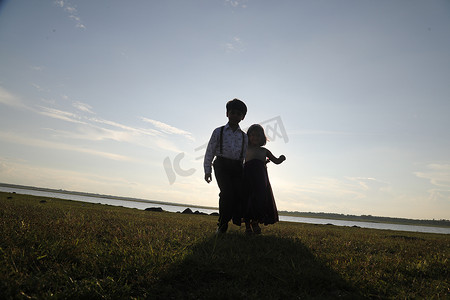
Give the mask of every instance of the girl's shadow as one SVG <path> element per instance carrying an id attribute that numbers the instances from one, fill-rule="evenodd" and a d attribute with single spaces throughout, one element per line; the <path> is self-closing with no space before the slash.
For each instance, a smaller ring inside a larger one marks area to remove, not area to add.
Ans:
<path id="1" fill-rule="evenodd" d="M 229 233 L 222 236 L 211 236 L 193 247 L 192 252 L 168 269 L 152 287 L 151 295 L 157 298 L 188 299 L 334 299 L 355 299 L 362 298 L 358 290 L 321 262 L 298 240 L 277 237 L 268 235 L 248 236 L 238 233 Z"/>

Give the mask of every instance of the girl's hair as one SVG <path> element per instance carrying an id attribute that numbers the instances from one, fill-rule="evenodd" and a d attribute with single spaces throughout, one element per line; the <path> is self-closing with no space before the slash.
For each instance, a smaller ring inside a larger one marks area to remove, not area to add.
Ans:
<path id="1" fill-rule="evenodd" d="M 266 144 L 267 140 L 267 138 L 264 132 L 264 130 L 262 126 L 258 124 L 253 124 L 248 128 L 247 133 L 248 136 L 253 133 L 259 134 L 261 138 L 258 144 L 258 146 L 263 146 Z"/>

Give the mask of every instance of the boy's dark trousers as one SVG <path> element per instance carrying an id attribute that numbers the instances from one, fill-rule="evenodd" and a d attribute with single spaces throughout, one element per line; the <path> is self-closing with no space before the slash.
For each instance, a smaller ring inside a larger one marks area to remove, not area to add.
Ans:
<path id="1" fill-rule="evenodd" d="M 220 232 L 226 232 L 228 227 L 228 223 L 232 218 L 234 224 L 239 225 L 241 224 L 240 216 L 242 193 L 242 185 L 243 167 L 242 162 L 238 160 L 234 160 L 222 157 L 217 157 L 213 164 L 215 176 L 220 190 L 219 199 L 219 220 L 218 224 Z"/>

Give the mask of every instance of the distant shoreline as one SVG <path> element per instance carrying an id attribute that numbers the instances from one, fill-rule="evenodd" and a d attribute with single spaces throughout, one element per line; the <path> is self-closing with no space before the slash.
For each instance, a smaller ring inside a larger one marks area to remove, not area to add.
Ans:
<path id="1" fill-rule="evenodd" d="M 355 215 L 350 215 L 331 213 L 327 213 L 301 212 L 279 211 L 279 214 L 285 216 L 290 216 L 307 218 L 330 219 L 335 220 L 352 221 L 359 222 L 380 223 L 401 225 L 422 226 L 437 227 L 450 228 L 450 220 L 426 220 L 401 218 L 385 217 L 366 215 L 359 216 Z"/>
<path id="2" fill-rule="evenodd" d="M 20 185 L 14 184 L 0 183 L 0 186 L 12 188 L 24 189 L 29 190 L 34 190 L 46 192 L 51 192 L 65 194 L 69 194 L 83 196 L 101 198 L 106 198 L 126 201 L 130 201 L 146 203 L 166 205 L 179 206 L 188 206 L 196 208 L 210 209 L 217 210 L 217 207 L 199 206 L 200 205 L 183 204 L 153 200 L 144 199 L 129 197 L 117 196 L 101 194 L 91 193 L 85 192 L 71 191 L 60 189 L 56 189 L 37 187 Z"/>
<path id="3" fill-rule="evenodd" d="M 340 214 L 335 213 L 313 212 L 283 211 L 278 211 L 279 215 L 308 218 L 341 220 L 350 221 L 393 224 L 429 226 L 438 227 L 450 228 L 450 220 L 425 220 L 401 218 L 385 217 L 366 215 L 361 216 Z M 217 207 L 202 206 L 189 204 L 183 204 L 168 202 L 119 196 L 108 195 L 84 192 L 61 190 L 63 189 L 55 189 L 4 183 L 0 183 L 0 186 L 4 187 L 47 192 L 85 196 L 100 198 L 106 198 L 127 201 L 156 204 L 178 206 L 183 206 L 181 207 L 189 206 L 195 208 L 218 210 Z"/>

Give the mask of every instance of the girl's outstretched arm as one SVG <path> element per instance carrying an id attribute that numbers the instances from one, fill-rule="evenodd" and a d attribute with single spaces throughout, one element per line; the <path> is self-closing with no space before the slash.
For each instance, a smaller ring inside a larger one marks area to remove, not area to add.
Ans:
<path id="1" fill-rule="evenodd" d="M 281 155 L 281 156 L 277 158 L 267 149 L 266 150 L 266 155 L 269 160 L 276 164 L 280 164 L 287 159 L 286 158 L 284 155 Z"/>

